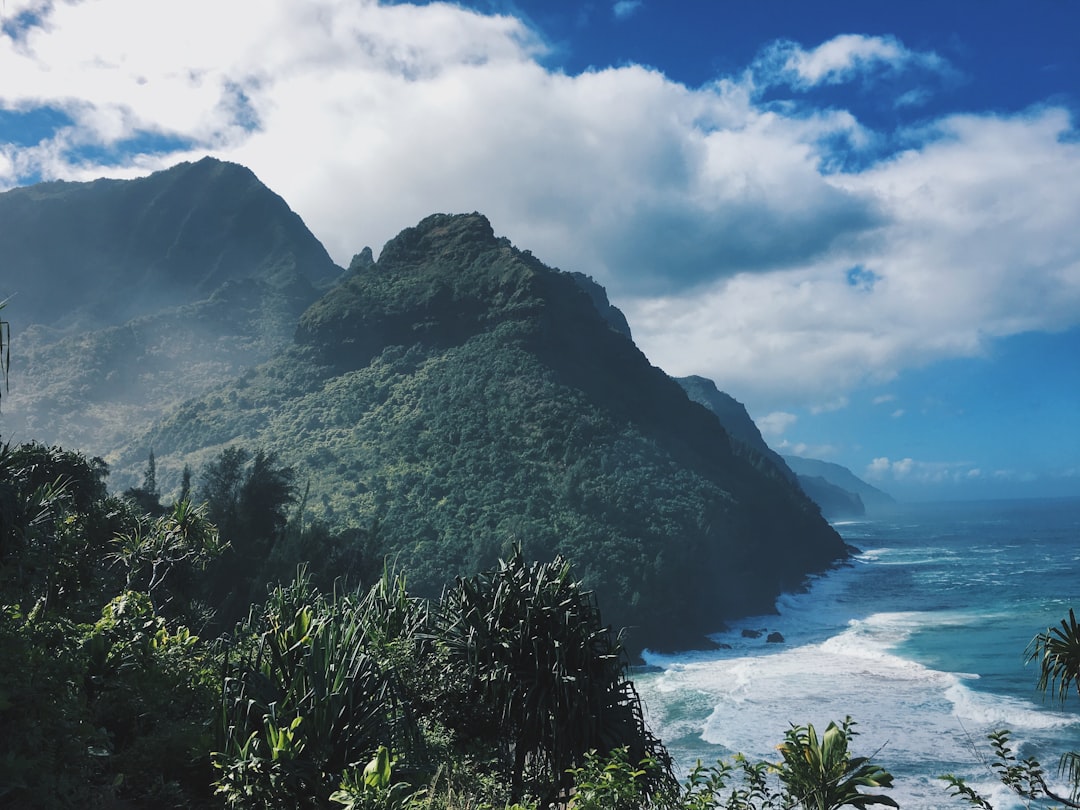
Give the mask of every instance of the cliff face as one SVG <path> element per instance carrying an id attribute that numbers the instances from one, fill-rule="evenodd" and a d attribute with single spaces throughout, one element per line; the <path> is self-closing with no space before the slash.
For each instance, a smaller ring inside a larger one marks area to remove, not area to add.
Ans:
<path id="1" fill-rule="evenodd" d="M 782 457 L 768 446 L 743 404 L 728 394 L 719 390 L 713 381 L 696 375 L 676 379 L 689 398 L 705 407 L 714 414 L 731 437 L 742 445 L 751 457 L 759 457 L 759 465 L 773 464 L 777 473 L 794 482 L 796 477 Z"/>
<path id="2" fill-rule="evenodd" d="M 891 495 L 873 486 L 854 475 L 848 468 L 835 463 L 795 456 L 784 456 L 785 462 L 801 477 L 811 477 L 819 479 L 857 499 L 865 507 L 864 512 L 872 514 L 889 514 L 897 508 L 897 504 Z"/>
<path id="3" fill-rule="evenodd" d="M 784 476 L 763 472 L 737 452 L 714 416 L 688 399 L 678 384 L 649 362 L 578 278 L 546 267 L 539 260 L 496 237 L 484 216 L 432 216 L 387 243 L 377 263 L 360 253 L 344 280 L 302 315 L 293 350 L 226 389 L 188 403 L 143 440 L 175 465 L 236 440 L 275 448 L 311 482 L 310 504 L 333 523 L 377 525 L 383 551 L 409 571 L 411 587 L 433 594 L 454 575 L 489 565 L 515 541 L 536 559 L 563 553 L 598 594 L 606 619 L 628 627 L 635 646 L 687 646 L 731 616 L 770 609 L 777 594 L 845 555 L 845 547 L 804 494 Z"/>

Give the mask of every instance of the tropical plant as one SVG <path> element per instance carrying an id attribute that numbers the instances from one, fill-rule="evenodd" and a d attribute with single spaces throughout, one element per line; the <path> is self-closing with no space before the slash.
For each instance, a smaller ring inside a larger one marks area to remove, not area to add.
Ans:
<path id="1" fill-rule="evenodd" d="M 295 803 L 325 804 L 345 773 L 387 741 L 396 744 L 416 735 L 410 717 L 393 679 L 381 665 L 366 632 L 368 601 L 352 595 L 318 593 L 303 568 L 291 585 L 274 587 L 262 609 L 255 609 L 236 631 L 237 649 L 230 655 L 224 687 L 220 728 L 221 745 L 214 761 L 220 773 L 216 788 L 229 807 L 257 807 Z"/>
<path id="2" fill-rule="evenodd" d="M 568 806 L 569 810 L 631 810 L 640 806 L 648 791 L 647 784 L 650 774 L 655 773 L 659 766 L 658 762 L 648 755 L 635 765 L 629 761 L 628 748 L 624 746 L 612 750 L 607 757 L 601 757 L 594 751 L 586 752 L 583 765 L 568 771 L 573 780 L 574 788 Z"/>
<path id="3" fill-rule="evenodd" d="M 1074 610 L 1070 608 L 1068 617 L 1060 622 L 1059 626 L 1048 628 L 1034 637 L 1028 648 L 1028 662 L 1037 661 L 1040 667 L 1037 688 L 1043 694 L 1049 693 L 1063 703 L 1070 692 L 1075 689 L 1080 697 L 1080 630 L 1075 615 Z"/>
<path id="4" fill-rule="evenodd" d="M 1019 758 L 1011 744 L 1009 730 L 996 730 L 987 735 L 993 751 L 991 767 L 999 781 L 1023 799 L 1031 801 L 1048 800 L 1069 808 L 1080 808 L 1080 751 L 1068 751 L 1060 756 L 1057 773 L 1068 785 L 1068 795 L 1062 795 L 1049 786 L 1045 770 L 1035 757 Z M 1059 624 L 1037 634 L 1028 645 L 1026 661 L 1039 663 L 1037 690 L 1063 703 L 1074 688 L 1080 696 L 1080 626 L 1071 607 L 1068 614 Z M 964 779 L 950 773 L 939 777 L 947 783 L 950 794 L 984 810 L 993 810 L 991 803 L 966 783 Z"/>
<path id="5" fill-rule="evenodd" d="M 689 773 L 681 793 L 669 805 L 680 810 L 712 810 L 721 806 L 726 810 L 764 810 L 780 807 L 780 793 L 769 784 L 768 775 L 776 769 L 767 762 L 752 762 L 742 754 L 737 754 L 732 762 L 718 760 L 714 765 L 706 767 L 699 759 Z"/>
<path id="6" fill-rule="evenodd" d="M 220 658 L 184 626 L 169 627 L 144 591 L 128 591 L 114 598 L 102 610 L 101 617 L 84 637 L 81 651 L 84 662 L 83 689 L 89 726 L 97 730 L 94 756 L 104 777 L 125 800 L 141 806 L 184 806 L 205 792 L 211 775 L 209 752 L 211 741 L 209 732 L 219 680 Z"/>
<path id="7" fill-rule="evenodd" d="M 872 805 L 899 806 L 894 800 L 886 795 L 861 793 L 859 788 L 891 788 L 893 776 L 867 757 L 852 757 L 848 747 L 856 734 L 853 720 L 848 716 L 839 726 L 834 722 L 830 722 L 820 740 L 813 725 L 793 726 L 786 733 L 784 742 L 778 748 L 783 760 L 779 765 L 779 776 L 786 798 L 807 810 L 835 810 L 842 807 L 865 808 Z"/>
<path id="8" fill-rule="evenodd" d="M 110 557 L 123 565 L 126 571 L 125 589 L 129 591 L 139 586 L 153 602 L 155 592 L 163 585 L 167 575 L 182 564 L 204 570 L 210 561 L 219 557 L 225 547 L 215 526 L 206 518 L 206 505 L 193 506 L 189 501 L 179 501 L 165 514 L 157 518 L 145 531 L 138 525 L 131 531 L 116 536 Z"/>
<path id="9" fill-rule="evenodd" d="M 860 793 L 860 788 L 891 787 L 893 777 L 867 757 L 852 757 L 849 750 L 854 722 L 848 717 L 842 724 L 830 723 L 820 740 L 813 726 L 791 726 L 779 748 L 783 760 L 778 763 L 754 762 L 740 754 L 706 767 L 699 759 L 680 788 L 649 792 L 649 775 L 658 764 L 646 756 L 636 767 L 628 758 L 625 749 L 615 749 L 605 757 L 589 752 L 584 765 L 570 770 L 574 783 L 570 810 L 721 810 L 837 810 L 844 807 L 865 808 L 873 805 L 898 806 L 890 796 Z"/>
<path id="10" fill-rule="evenodd" d="M 605 756 L 624 745 L 635 762 L 648 756 L 656 763 L 647 781 L 650 792 L 672 781 L 670 757 L 644 725 L 639 698 L 626 674 L 626 658 L 619 641 L 603 623 L 592 595 L 571 577 L 570 565 L 559 557 L 549 563 L 526 563 L 518 546 L 508 561 L 500 561 L 499 569 L 460 579 L 443 594 L 440 635 L 450 651 L 450 668 L 466 671 L 477 700 L 490 702 L 498 716 L 505 740 L 503 768 L 510 786 L 510 801 L 521 801 L 527 785 L 542 804 L 554 801 L 573 783 L 569 770 L 584 764 L 590 750 Z"/>
<path id="11" fill-rule="evenodd" d="M 392 782 L 393 759 L 387 746 L 379 746 L 373 758 L 363 769 L 353 768 L 345 772 L 339 788 L 329 799 L 347 810 L 403 810 L 422 807 L 423 791 L 414 791 L 407 782 Z"/>

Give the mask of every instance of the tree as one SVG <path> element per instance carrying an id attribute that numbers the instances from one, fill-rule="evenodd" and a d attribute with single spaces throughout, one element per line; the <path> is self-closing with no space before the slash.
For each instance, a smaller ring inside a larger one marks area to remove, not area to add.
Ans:
<path id="1" fill-rule="evenodd" d="M 207 519 L 218 527 L 221 536 L 229 545 L 213 575 L 204 579 L 205 600 L 218 612 L 218 630 L 227 627 L 244 616 L 252 602 L 257 601 L 268 579 L 268 564 L 287 524 L 289 506 L 294 499 L 294 470 L 279 464 L 275 453 L 259 450 L 253 456 L 243 447 L 231 447 L 224 449 L 217 459 L 206 466 L 201 477 L 200 495 L 206 501 Z"/>
<path id="2" fill-rule="evenodd" d="M 1034 757 L 1019 759 L 1010 742 L 1010 731 L 998 730 L 988 734 L 995 755 L 991 765 L 998 780 L 1022 798 L 1035 801 L 1048 800 L 1070 808 L 1080 808 L 1080 751 L 1065 752 L 1059 759 L 1058 775 L 1066 780 L 1069 786 L 1069 796 L 1058 795 L 1047 783 L 1045 770 Z M 1035 636 L 1027 648 L 1027 662 L 1038 662 L 1039 670 L 1036 689 L 1063 704 L 1073 689 L 1080 697 L 1080 629 L 1072 607 L 1067 616 L 1055 627 L 1049 627 Z M 993 810 L 992 805 L 961 778 L 947 773 L 940 778 L 948 783 L 951 793 L 984 810 Z"/>
<path id="3" fill-rule="evenodd" d="M 156 474 L 156 461 L 152 448 L 149 452 L 147 467 L 144 473 L 142 487 L 132 487 L 124 491 L 124 496 L 132 500 L 142 509 L 149 514 L 155 516 L 164 514 L 166 510 L 160 503 L 160 494 L 157 483 Z"/>
<path id="4" fill-rule="evenodd" d="M 191 485 L 192 471 L 190 465 L 185 464 L 182 473 L 180 494 L 177 501 L 183 501 L 190 500 L 191 494 Z"/>
<path id="5" fill-rule="evenodd" d="M 138 525 L 133 531 L 117 536 L 111 557 L 124 565 L 127 575 L 125 590 L 140 590 L 146 593 L 153 608 L 155 592 L 163 585 L 167 575 L 182 564 L 204 570 L 208 563 L 219 556 L 225 550 L 216 527 L 206 519 L 205 504 L 195 507 L 188 501 L 180 501 L 173 505 L 171 510 L 157 518 L 145 532 Z"/>
<path id="6" fill-rule="evenodd" d="M 7 321 L 0 319 L 0 375 L 2 375 L 4 383 L 4 392 L 8 392 L 8 375 L 10 367 L 10 325 Z M 0 311 L 6 306 L 6 300 L 0 303 Z"/>
<path id="7" fill-rule="evenodd" d="M 60 448 L 31 443 L 15 446 L 0 444 L 0 592 L 5 604 L 20 604 L 27 610 L 75 610 L 79 619 L 91 618 L 99 608 L 108 573 L 101 564 L 115 533 L 130 529 L 135 519 L 129 507 L 119 500 L 108 496 L 104 482 L 108 472 L 104 461 Z"/>
<path id="8" fill-rule="evenodd" d="M 228 447 L 221 452 L 217 459 L 207 464 L 202 473 L 199 497 L 207 503 L 208 517 L 219 529 L 223 536 L 231 540 L 238 529 L 240 492 L 243 486 L 245 477 L 245 468 L 250 457 L 249 451 L 241 447 Z"/>
<path id="9" fill-rule="evenodd" d="M 477 700 L 490 701 L 498 714 L 507 741 L 505 767 L 511 788 L 511 802 L 522 799 L 528 780 L 543 804 L 554 802 L 573 781 L 568 769 L 583 765 L 587 753 L 594 750 L 602 756 L 625 746 L 632 762 L 649 756 L 658 763 L 648 782 L 653 789 L 672 780 L 670 756 L 644 726 L 639 697 L 626 676 L 627 661 L 621 643 L 602 622 L 592 594 L 571 577 L 570 565 L 560 557 L 549 563 L 525 563 L 520 546 L 495 570 L 460 579 L 444 595 L 441 608 L 442 636 L 451 653 L 450 666 L 467 671 Z"/>

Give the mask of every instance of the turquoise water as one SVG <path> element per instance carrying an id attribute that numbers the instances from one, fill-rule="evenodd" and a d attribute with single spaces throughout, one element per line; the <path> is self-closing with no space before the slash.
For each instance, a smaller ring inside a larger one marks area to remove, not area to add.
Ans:
<path id="1" fill-rule="evenodd" d="M 905 809 L 965 807 L 948 796 L 936 776 L 948 772 L 964 776 L 993 798 L 999 810 L 1023 806 L 1000 790 L 980 758 L 988 757 L 987 731 L 1010 727 L 1024 757 L 1034 755 L 1052 771 L 1061 750 L 1080 748 L 1080 700 L 1062 706 L 1044 701 L 1035 688 L 1036 668 L 1025 664 L 1024 650 L 1035 633 L 1059 622 L 1071 607 L 1080 608 L 1080 498 L 1066 499 L 912 505 L 887 518 L 837 524 L 837 531 L 860 551 L 851 564 L 813 580 L 805 593 L 782 597 L 776 614 L 739 621 L 713 638 L 731 649 L 675 655 L 645 654 L 646 662 L 660 669 L 635 676 L 651 725 L 683 768 L 741 751 L 754 758 L 771 759 L 789 723 L 824 725 L 850 714 L 858 723 L 855 753 L 872 754 L 897 777 L 893 795 Z M 783 645 L 743 636 L 743 629 L 782 633 Z"/>

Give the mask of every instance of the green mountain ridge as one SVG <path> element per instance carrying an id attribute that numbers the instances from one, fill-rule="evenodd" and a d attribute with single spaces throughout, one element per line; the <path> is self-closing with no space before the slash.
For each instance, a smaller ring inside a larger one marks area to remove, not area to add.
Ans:
<path id="1" fill-rule="evenodd" d="M 342 273 L 290 210 L 244 168 L 207 160 L 134 181 L 56 184 L 0 195 L 0 204 L 26 206 L 39 234 L 84 216 L 93 222 L 124 223 L 118 213 L 79 214 L 77 204 L 106 209 L 125 199 L 131 234 L 66 247 L 51 310 L 8 311 L 17 345 L 1 423 L 5 438 L 56 441 L 107 457 L 117 487 L 135 484 L 150 451 L 156 455 L 159 482 L 175 489 L 185 463 L 198 470 L 229 446 L 269 449 L 294 468 L 304 496 L 302 520 L 369 531 L 374 548 L 408 572 L 411 591 L 432 596 L 456 575 L 488 568 L 518 543 L 532 559 L 566 556 L 597 594 L 611 623 L 631 627 L 631 646 L 694 647 L 727 618 L 771 610 L 776 596 L 846 556 L 846 548 L 813 503 L 785 476 L 738 451 L 714 415 L 689 399 L 677 383 L 651 364 L 633 343 L 626 320 L 588 276 L 554 270 L 498 237 L 482 215 L 432 215 L 386 244 L 377 262 L 365 248 Z M 126 289 L 137 290 L 128 303 L 154 300 L 154 307 L 124 321 L 88 320 L 85 296 Z M 171 213 L 139 214 L 132 200 L 176 201 Z M 68 272 L 93 277 L 94 285 L 64 287 Z M 34 254 L 6 229 L 13 257 Z M 58 209 L 38 202 L 58 193 L 67 202 Z M 267 248 L 244 251 L 230 244 L 234 238 Z M 36 271 L 47 276 L 55 265 L 39 258 Z M 38 325 L 20 331 L 18 315 Z M 259 211 L 277 218 L 259 226 Z"/>
<path id="2" fill-rule="evenodd" d="M 844 545 L 804 494 L 782 477 L 763 473 L 732 451 L 729 437 L 710 412 L 689 401 L 677 383 L 651 365 L 630 339 L 602 316 L 579 281 L 494 236 L 485 217 L 434 215 L 387 243 L 377 263 L 355 262 L 347 277 L 301 317 L 295 347 L 236 383 L 187 403 L 132 448 L 132 459 L 149 447 L 174 464 L 197 461 L 235 442 L 272 447 L 310 483 L 308 502 L 318 514 L 341 525 L 377 525 L 380 545 L 406 571 L 418 593 L 436 593 L 452 576 L 489 566 L 516 541 L 533 558 L 568 557 L 597 594 L 613 624 L 631 626 L 636 645 L 686 646 L 719 627 L 724 618 L 772 609 L 774 597 L 845 555 Z"/>

